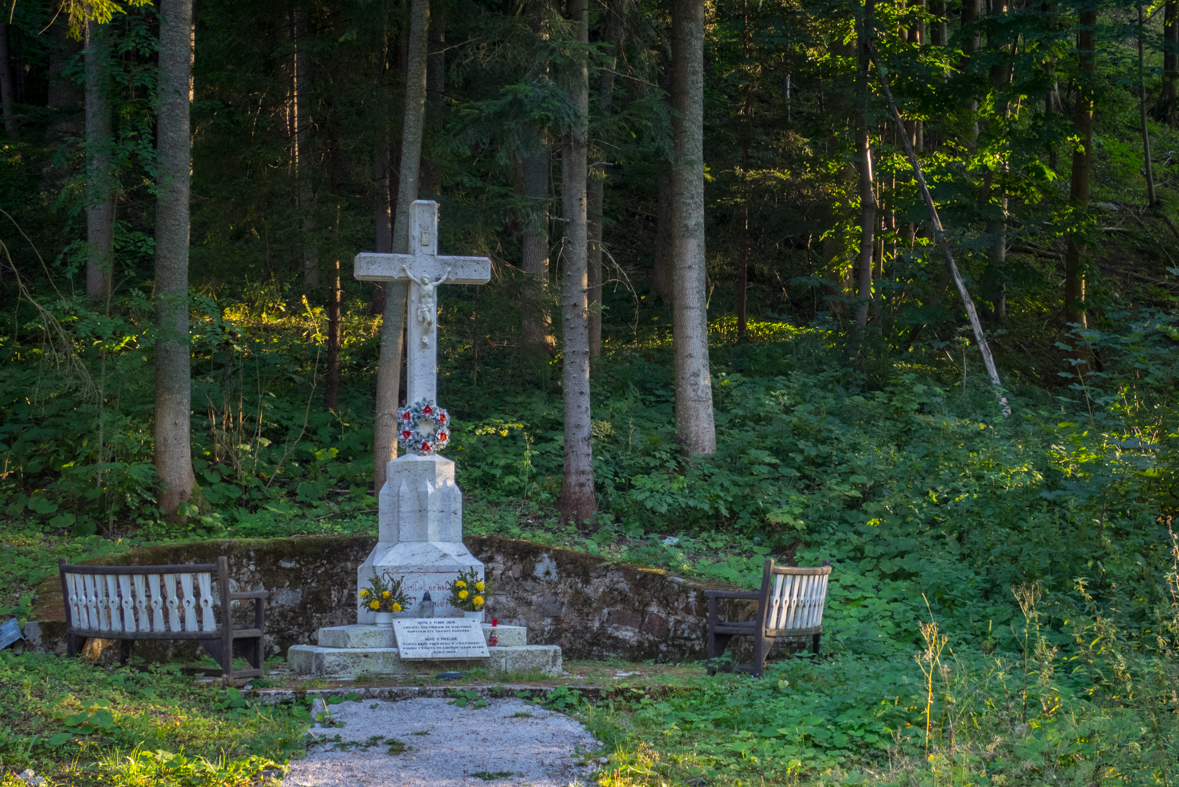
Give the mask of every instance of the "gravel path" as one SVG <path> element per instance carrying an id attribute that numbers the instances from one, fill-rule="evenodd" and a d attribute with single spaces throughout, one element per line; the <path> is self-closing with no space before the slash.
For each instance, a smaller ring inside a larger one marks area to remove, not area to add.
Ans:
<path id="1" fill-rule="evenodd" d="M 483 708 L 460 708 L 444 699 L 417 699 L 397 702 L 377 701 L 347 702 L 327 708 L 338 726 L 314 726 L 311 732 L 323 741 L 312 746 L 306 759 L 293 761 L 289 774 L 283 780 L 284 787 L 350 787 L 386 785 L 404 787 L 561 787 L 577 782 L 584 784 L 594 767 L 582 764 L 599 745 L 581 724 L 566 716 L 514 699 L 493 699 Z"/>

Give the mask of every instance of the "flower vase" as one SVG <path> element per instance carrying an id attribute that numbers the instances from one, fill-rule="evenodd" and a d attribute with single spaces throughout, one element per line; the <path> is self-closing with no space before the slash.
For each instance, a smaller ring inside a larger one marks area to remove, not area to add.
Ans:
<path id="1" fill-rule="evenodd" d="M 394 615 L 392 612 L 376 612 L 374 624 L 378 626 L 384 626 L 391 627 L 393 623 Z"/>
<path id="2" fill-rule="evenodd" d="M 484 618 L 484 614 L 482 610 L 476 611 L 468 611 L 464 610 L 463 613 L 464 618 L 468 619 L 472 619 L 477 621 L 482 622 Z"/>

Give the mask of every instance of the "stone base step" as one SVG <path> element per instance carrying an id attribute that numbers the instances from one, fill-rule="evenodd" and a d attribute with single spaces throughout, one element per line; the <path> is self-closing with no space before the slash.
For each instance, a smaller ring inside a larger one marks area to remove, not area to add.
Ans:
<path id="1" fill-rule="evenodd" d="M 363 649 L 374 648 L 381 649 L 396 648 L 396 643 L 393 627 L 361 624 L 319 628 L 317 641 L 319 646 L 325 648 L 354 649 Z M 489 638 L 492 631 L 496 631 L 499 647 L 521 647 L 527 645 L 527 628 L 519 626 L 497 626 L 493 628 L 490 624 L 482 624 L 485 639 Z"/>
<path id="2" fill-rule="evenodd" d="M 445 671 L 461 671 L 479 668 L 486 669 L 490 675 L 497 676 L 527 673 L 536 670 L 548 676 L 555 676 L 562 673 L 562 659 L 560 646 L 533 645 L 489 648 L 491 657 L 459 661 L 402 660 L 396 648 L 373 647 L 349 648 L 296 645 L 287 650 L 287 663 L 299 675 L 330 676 L 434 674 Z"/>

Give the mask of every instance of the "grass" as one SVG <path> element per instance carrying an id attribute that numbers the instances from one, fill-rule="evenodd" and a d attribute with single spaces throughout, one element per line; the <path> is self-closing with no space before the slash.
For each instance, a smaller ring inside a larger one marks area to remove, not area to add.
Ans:
<path id="1" fill-rule="evenodd" d="M 266 706 L 248 702 L 237 690 L 197 685 L 171 669 L 133 670 L 106 670 L 75 659 L 0 651 L 0 714 L 5 720 L 0 732 L 0 773 L 30 768 L 56 785 L 243 785 L 256 783 L 263 773 L 281 771 L 283 761 L 301 750 L 309 713 L 304 705 Z"/>

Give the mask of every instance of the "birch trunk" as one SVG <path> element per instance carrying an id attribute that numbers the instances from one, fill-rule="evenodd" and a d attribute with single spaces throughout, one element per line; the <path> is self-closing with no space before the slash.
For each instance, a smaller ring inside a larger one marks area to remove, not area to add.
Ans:
<path id="1" fill-rule="evenodd" d="M 107 28 L 92 20 L 85 26 L 85 138 L 87 158 L 87 241 L 86 292 L 88 300 L 95 304 L 105 301 L 111 294 L 113 267 L 115 206 L 114 187 L 110 157 L 112 144 L 108 78 L 109 45 Z"/>
<path id="2" fill-rule="evenodd" d="M 563 86 L 577 113 L 576 125 L 562 138 L 562 193 L 564 229 L 562 261 L 562 290 L 564 437 L 564 468 L 560 507 L 564 521 L 573 521 L 580 529 L 596 510 L 593 469 L 589 348 L 587 176 L 588 130 L 588 63 L 584 51 L 570 57 L 561 67 Z M 567 17 L 574 25 L 575 43 L 588 44 L 588 0 L 567 0 Z"/>
<path id="3" fill-rule="evenodd" d="M 427 33 L 429 25 L 429 0 L 412 0 L 407 51 L 405 105 L 397 199 L 392 244 L 395 252 L 408 253 L 408 230 L 410 207 L 417 197 L 420 169 L 426 95 L 427 59 Z M 397 456 L 396 426 L 406 311 L 407 286 L 405 282 L 391 282 L 386 285 L 386 301 L 384 306 L 377 381 L 374 448 L 375 491 L 379 492 L 386 480 L 386 463 Z"/>
<path id="4" fill-rule="evenodd" d="M 674 257 L 673 300 L 673 337 L 676 427 L 683 448 L 688 455 L 716 453 L 716 445 L 708 343 L 704 208 L 703 107 L 704 34 L 705 0 L 672 0 L 672 52 L 674 79 L 672 92 L 674 160 L 672 174 L 672 224 Z"/>
<path id="5" fill-rule="evenodd" d="M 156 367 L 154 464 L 164 486 L 158 499 L 168 522 L 183 522 L 177 508 L 191 497 L 195 482 L 192 468 L 190 438 L 191 380 L 188 311 L 189 190 L 190 178 L 190 84 L 192 48 L 192 0 L 160 0 L 159 73 L 157 112 L 158 175 L 155 238 L 155 265 Z"/>

